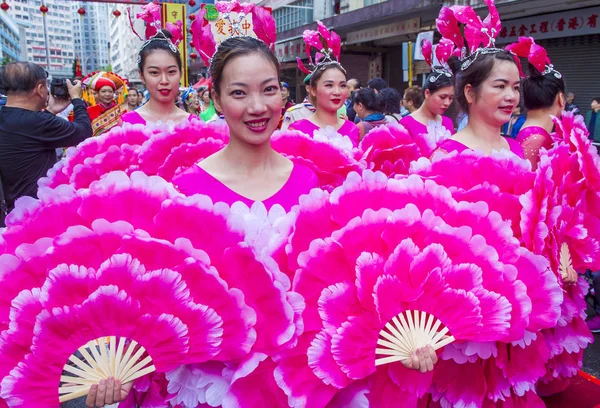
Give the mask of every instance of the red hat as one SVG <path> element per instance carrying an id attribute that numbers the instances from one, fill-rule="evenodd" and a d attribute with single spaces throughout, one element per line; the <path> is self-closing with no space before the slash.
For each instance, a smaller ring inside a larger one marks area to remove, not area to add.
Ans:
<path id="1" fill-rule="evenodd" d="M 93 87 L 96 92 L 97 92 L 102 88 L 106 86 L 112 87 L 111 88 L 115 91 L 116 91 L 116 87 L 115 83 L 111 80 L 105 77 L 99 76 L 93 83 Z"/>

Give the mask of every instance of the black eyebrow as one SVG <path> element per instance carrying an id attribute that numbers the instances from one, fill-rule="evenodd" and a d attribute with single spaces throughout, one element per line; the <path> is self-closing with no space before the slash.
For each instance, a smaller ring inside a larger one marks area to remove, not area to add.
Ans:
<path id="1" fill-rule="evenodd" d="M 505 84 L 509 84 L 509 81 L 505 79 L 496 79 L 492 82 L 497 82 L 499 81 Z"/>
<path id="2" fill-rule="evenodd" d="M 235 82 L 228 85 L 231 86 L 237 86 L 248 87 L 248 84 L 240 82 Z M 264 85 L 272 81 L 277 81 L 277 78 L 273 77 L 268 79 L 267 79 L 262 82 L 261 85 Z"/>

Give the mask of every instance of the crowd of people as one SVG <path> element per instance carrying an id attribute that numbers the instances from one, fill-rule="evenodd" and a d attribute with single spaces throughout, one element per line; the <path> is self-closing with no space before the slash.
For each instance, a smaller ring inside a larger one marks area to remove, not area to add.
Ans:
<path id="1" fill-rule="evenodd" d="M 8 266 L 0 275 L 0 354 L 0 398 L 8 407 L 47 406 L 78 396 L 88 408 L 121 402 L 126 406 L 321 407 L 408 407 L 544 407 L 541 397 L 564 391 L 581 366 L 583 351 L 600 329 L 600 273 L 592 274 L 598 315 L 585 322 L 586 272 L 600 269 L 600 159 L 590 140 L 600 141 L 600 100 L 595 98 L 584 120 L 544 49 L 525 37 L 501 50 L 494 45 L 500 22 L 493 1 L 487 2 L 491 16 L 482 21 L 469 6 L 441 9 L 437 25 L 442 37 L 435 51 L 439 65 L 434 65 L 432 43 L 422 47 L 432 70 L 423 83 L 400 92 L 375 77 L 364 86 L 341 65 L 341 38 L 318 21 L 318 30 L 303 33 L 310 66 L 299 61 L 307 97 L 295 105 L 272 49 L 275 38 L 274 18 L 262 6 L 217 1 L 216 10 L 228 17 L 252 13 L 255 36 L 234 35 L 218 43 L 197 17 L 191 27 L 195 46 L 209 68 L 209 87 L 180 89 L 183 72 L 176 24 L 163 28 L 156 3 L 144 6 L 148 35 L 139 52 L 138 68 L 145 91 L 129 86 L 122 104 L 115 96 L 128 82 L 113 72 L 95 72 L 73 83 L 67 79 L 68 98 L 58 98 L 49 91 L 46 72 L 36 64 L 16 61 L 2 68 L 1 79 L 8 99 L 0 111 L 0 175 L 5 229 L 0 230 L 0 260 Z M 153 364 L 147 371 L 133 361 L 119 367 L 124 350 Z M 90 340 L 92 353 L 99 361 L 88 366 L 81 361 Z M 82 86 L 95 93 L 93 105 L 82 100 Z M 454 122 L 446 113 L 454 103 L 462 112 Z M 70 147 L 62 159 L 55 150 Z"/>

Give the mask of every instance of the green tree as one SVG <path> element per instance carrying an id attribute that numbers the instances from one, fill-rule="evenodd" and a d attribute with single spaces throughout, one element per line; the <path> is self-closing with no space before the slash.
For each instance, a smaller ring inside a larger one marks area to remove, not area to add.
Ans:
<path id="1" fill-rule="evenodd" d="M 14 61 L 14 59 L 7 55 L 6 56 L 5 55 L 0 63 L 0 67 L 2 67 Z"/>

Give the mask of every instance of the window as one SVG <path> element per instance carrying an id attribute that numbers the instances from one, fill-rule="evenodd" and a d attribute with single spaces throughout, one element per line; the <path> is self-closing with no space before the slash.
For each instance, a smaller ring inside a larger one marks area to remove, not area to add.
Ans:
<path id="1" fill-rule="evenodd" d="M 273 11 L 273 14 L 276 21 L 277 28 L 277 32 L 281 32 L 307 24 L 313 22 L 313 0 L 300 0 L 290 4 L 289 6 L 284 6 Z"/>

